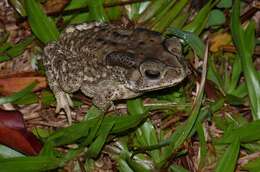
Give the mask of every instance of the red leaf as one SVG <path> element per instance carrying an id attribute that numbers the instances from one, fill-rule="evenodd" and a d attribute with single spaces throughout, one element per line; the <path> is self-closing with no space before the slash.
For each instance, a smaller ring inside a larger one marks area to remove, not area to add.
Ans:
<path id="1" fill-rule="evenodd" d="M 27 131 L 24 124 L 23 118 L 21 113 L 17 111 L 5 111 L 0 109 L 0 144 L 3 144 L 8 146 L 25 154 L 30 155 L 37 155 L 40 151 L 42 147 L 42 145 L 38 139 L 30 132 Z"/>
<path id="2" fill-rule="evenodd" d="M 220 94 L 216 88 L 215 88 L 213 83 L 209 80 L 206 80 L 205 87 L 205 92 L 208 98 L 214 100 L 215 100 L 219 99 L 220 95 Z"/>
<path id="3" fill-rule="evenodd" d="M 12 94 L 13 93 L 21 91 L 23 89 L 31 83 L 36 81 L 38 83 L 36 87 L 35 86 L 34 91 L 36 91 L 40 89 L 48 87 L 47 86 L 47 82 L 45 77 L 41 76 L 37 76 L 37 74 L 35 73 L 20 73 L 18 74 L 14 74 L 2 76 L 0 76 L 0 94 L 3 95 L 7 96 Z"/>

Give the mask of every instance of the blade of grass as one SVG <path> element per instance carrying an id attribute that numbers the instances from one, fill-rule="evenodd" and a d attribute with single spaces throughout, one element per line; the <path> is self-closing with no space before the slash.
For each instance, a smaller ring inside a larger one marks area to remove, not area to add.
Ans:
<path id="1" fill-rule="evenodd" d="M 133 169 L 131 169 L 125 160 L 120 158 L 120 159 L 117 160 L 118 166 L 118 170 L 121 172 L 134 172 Z"/>
<path id="2" fill-rule="evenodd" d="M 79 24 L 84 22 L 88 22 L 91 21 L 91 17 L 89 12 L 87 11 L 85 12 L 69 14 L 63 16 L 64 22 L 66 25 L 75 24 Z M 76 1 L 70 1 L 70 2 L 66 7 L 64 10 L 64 11 L 78 9 L 86 8 L 88 4 L 88 1 L 86 0 L 78 0 Z"/>
<path id="3" fill-rule="evenodd" d="M 19 99 L 24 97 L 26 95 L 32 92 L 33 88 L 38 84 L 35 82 L 34 82 L 19 92 L 16 93 L 10 96 L 5 97 L 1 97 L 0 100 L 0 105 L 3 104 L 7 103 L 11 103 Z"/>
<path id="4" fill-rule="evenodd" d="M 208 66 L 208 68 L 207 79 L 213 82 L 222 93 L 223 94 L 225 95 L 225 92 L 223 86 L 223 82 L 220 74 L 217 70 L 216 66 L 213 60 L 213 57 L 210 57 L 208 63 L 209 68 Z"/>
<path id="5" fill-rule="evenodd" d="M 103 0 L 94 0 L 96 1 L 89 0 L 88 3 L 88 5 L 89 7 L 91 20 L 93 20 L 101 22 L 107 22 L 108 20 L 108 18 L 105 12 L 103 5 Z"/>
<path id="6" fill-rule="evenodd" d="M 13 43 L 8 42 L 4 42 L 6 43 L 1 44 L 0 48 L 0 52 L 3 53 L 3 52 L 8 50 L 9 49 L 14 46 Z"/>
<path id="7" fill-rule="evenodd" d="M 11 59 L 9 56 L 5 55 L 0 55 L 0 62 L 2 62 L 7 61 Z"/>
<path id="8" fill-rule="evenodd" d="M 198 168 L 199 170 L 202 169 L 202 168 L 204 165 L 206 161 L 207 155 L 206 157 L 207 153 L 207 144 L 206 140 L 205 133 L 204 129 L 203 124 L 199 123 L 197 123 L 197 127 L 196 127 L 199 139 L 199 146 L 200 144 L 199 151 L 199 164 Z"/>
<path id="9" fill-rule="evenodd" d="M 176 36 L 177 37 L 182 39 L 191 46 L 196 54 L 201 58 L 203 58 L 203 55 L 205 51 L 205 46 L 201 39 L 197 36 L 194 34 L 189 32 L 185 32 L 180 30 L 176 28 L 171 28 L 171 27 L 167 29 L 166 34 L 171 34 Z"/>
<path id="10" fill-rule="evenodd" d="M 111 20 L 119 20 L 122 14 L 122 11 L 120 7 L 116 6 L 117 7 L 106 8 L 105 10 L 110 21 Z M 115 3 L 120 2 L 120 0 L 106 0 L 106 3 L 110 3 L 114 2 Z"/>
<path id="11" fill-rule="evenodd" d="M 60 129 L 60 130 L 53 133 L 47 138 L 46 142 L 52 142 L 54 146 L 58 146 L 67 144 L 72 143 L 79 139 L 86 136 L 88 141 L 83 142 L 88 144 L 90 140 L 87 138 L 94 138 L 95 134 L 93 137 L 92 134 L 96 131 L 95 127 L 99 126 L 99 122 L 97 122 L 103 118 L 103 116 L 99 116 L 98 118 L 93 118 L 86 121 L 83 121 L 66 128 Z M 111 131 L 111 134 L 115 134 L 123 132 L 136 127 L 147 117 L 147 113 L 140 115 L 134 115 L 120 116 L 104 117 L 103 121 L 100 125 L 101 128 L 104 124 L 106 126 L 112 123 L 114 123 L 114 125 Z"/>
<path id="12" fill-rule="evenodd" d="M 243 98 L 248 95 L 248 93 L 246 83 L 241 83 L 241 84 L 237 86 L 238 87 L 229 94 L 231 94 L 240 98 Z"/>
<path id="13" fill-rule="evenodd" d="M 189 171 L 181 166 L 177 165 L 173 164 L 175 165 L 171 165 L 169 168 L 171 172 L 187 172 Z"/>
<path id="14" fill-rule="evenodd" d="M 240 142 L 245 143 L 247 143 L 255 141 L 260 140 L 260 134 L 259 136 L 260 126 L 260 120 L 255 120 L 255 121 L 245 124 L 242 126 L 238 128 L 236 128 L 228 132 L 225 132 L 223 137 L 219 140 L 218 139 L 217 143 L 231 143 L 236 137 L 240 138 Z"/>
<path id="15" fill-rule="evenodd" d="M 116 148 L 114 148 L 117 153 L 120 153 L 118 157 L 112 158 L 115 159 L 118 163 L 121 161 L 123 161 L 125 166 L 126 167 L 134 171 L 141 172 L 152 171 L 153 167 L 151 165 L 152 162 L 143 156 L 141 155 L 139 156 L 137 155 L 133 157 L 133 154 L 129 152 L 128 148 L 127 143 L 129 139 L 128 136 L 124 136 L 126 137 L 120 137 L 116 143 L 115 141 Z"/>
<path id="16" fill-rule="evenodd" d="M 242 29 L 239 18 L 240 18 L 240 2 L 239 0 L 235 0 L 232 8 L 231 19 L 231 29 L 232 37 L 240 58 L 241 58 L 241 62 L 243 71 L 245 77 L 247 88 L 249 94 L 250 104 L 252 112 L 253 117 L 255 120 L 260 118 L 260 80 L 255 69 L 253 64 L 252 59 L 253 50 L 255 46 L 255 26 L 251 21 L 245 30 Z"/>
<path id="17" fill-rule="evenodd" d="M 238 156 L 240 148 L 240 143 L 238 138 L 235 138 L 232 142 L 232 143 L 225 152 L 223 156 L 218 163 L 217 168 L 216 166 L 215 172 L 234 172 L 236 165 L 236 163 Z"/>
<path id="18" fill-rule="evenodd" d="M 10 0 L 10 2 L 15 9 L 20 15 L 24 17 L 25 15 L 26 17 L 26 12 L 24 8 L 24 1 L 18 0 Z"/>
<path id="19" fill-rule="evenodd" d="M 200 110 L 203 97 L 205 81 L 206 79 L 207 66 L 208 50 L 208 43 L 205 50 L 203 69 L 200 86 L 199 89 L 198 94 L 194 102 L 194 105 L 191 111 L 190 117 L 188 119 L 185 123 L 185 124 L 177 128 L 173 135 L 170 138 L 171 142 L 168 148 L 167 146 L 164 152 L 163 158 L 161 158 L 161 162 L 157 165 L 161 166 L 164 165 L 167 161 L 172 155 L 173 152 L 180 147 L 189 135 L 192 130 L 194 127 L 197 120 L 198 115 Z"/>
<path id="20" fill-rule="evenodd" d="M 171 23 L 174 19 L 181 11 L 189 1 L 187 0 L 180 0 L 178 1 L 177 1 L 175 5 L 174 5 L 172 9 L 171 9 L 163 16 L 163 20 L 161 19 L 152 26 L 152 30 L 159 31 L 157 32 L 161 32 L 165 31 L 165 30 Z"/>
<path id="21" fill-rule="evenodd" d="M 54 169 L 58 167 L 59 167 L 60 161 L 60 159 L 46 156 L 39 156 L 37 157 L 20 157 L 16 158 L 0 159 L 1 172 L 27 172 L 44 171 Z"/>
<path id="22" fill-rule="evenodd" d="M 181 12 L 181 13 L 177 16 L 176 17 L 172 22 L 169 27 L 178 28 L 176 29 L 181 29 L 184 25 L 188 19 L 188 18 L 190 15 L 189 11 L 188 13 L 189 8 L 188 7 L 190 6 L 186 6 Z"/>
<path id="23" fill-rule="evenodd" d="M 41 7 L 39 1 L 33 0 L 25 0 L 25 7 L 26 11 L 29 21 L 29 23 L 31 27 L 33 32 L 39 40 L 40 40 L 45 43 L 46 43 L 57 40 L 59 33 L 58 29 L 57 29 L 55 24 L 52 20 L 52 19 L 46 16 Z"/>
<path id="24" fill-rule="evenodd" d="M 13 102 L 14 104 L 21 105 L 27 105 L 31 104 L 36 103 L 38 102 L 38 98 L 36 94 L 34 93 L 29 93 L 19 99 Z"/>
<path id="25" fill-rule="evenodd" d="M 232 66 L 232 68 L 230 84 L 227 91 L 229 93 L 233 91 L 233 89 L 234 91 L 239 81 L 242 70 L 241 61 L 239 57 L 237 56 L 235 56 L 235 60 Z"/>
<path id="26" fill-rule="evenodd" d="M 106 122 L 110 123 L 108 122 L 115 120 L 115 124 L 111 132 L 112 134 L 116 134 L 124 132 L 130 129 L 132 129 L 138 126 L 139 125 L 147 118 L 148 114 L 146 111 L 144 114 L 140 115 L 130 115 L 119 117 L 112 117 L 109 119 L 105 119 L 105 123 Z"/>
<path id="27" fill-rule="evenodd" d="M 153 145 L 157 145 L 158 144 L 158 140 L 156 135 L 156 131 L 153 125 L 150 121 L 146 121 L 142 126 L 138 128 L 136 132 L 135 131 L 137 141 L 140 143 L 140 146 L 144 146 L 144 147 Z M 150 151 L 149 153 L 151 156 L 154 162 L 156 163 L 160 161 L 160 154 L 159 150 L 152 150 L 154 151 Z"/>
<path id="28" fill-rule="evenodd" d="M 34 39 L 34 36 L 30 36 L 26 38 L 12 47 L 13 48 L 9 48 L 6 52 L 7 55 L 11 57 L 14 57 L 19 55 L 23 53 L 26 47 L 31 44 Z"/>
<path id="29" fill-rule="evenodd" d="M 129 100 L 127 102 L 128 112 L 132 115 L 140 115 L 145 113 L 145 108 L 144 108 L 142 100 L 139 98 L 135 99 Z"/>
<path id="30" fill-rule="evenodd" d="M 218 2 L 218 0 L 215 1 L 211 0 L 199 11 L 199 12 L 196 16 L 192 21 L 192 22 L 183 27 L 182 30 L 189 32 L 195 33 L 195 34 L 199 35 L 201 32 L 205 27 L 207 23 L 208 16 L 210 11 Z"/>
<path id="31" fill-rule="evenodd" d="M 148 6 L 144 11 L 139 17 L 137 20 L 137 23 L 143 23 L 145 22 L 154 16 L 161 8 L 161 7 L 165 6 L 166 3 L 169 3 L 165 0 L 157 0 L 150 2 L 150 4 Z"/>
<path id="32" fill-rule="evenodd" d="M 250 161 L 242 167 L 243 170 L 247 170 L 251 172 L 258 172 L 260 168 L 260 158 L 258 157 L 259 158 Z"/>
<path id="33" fill-rule="evenodd" d="M 128 156 L 127 155 L 126 160 L 128 164 L 133 170 L 133 171 L 138 172 L 150 172 L 152 169 L 148 167 L 147 167 L 145 163 L 142 163 L 142 160 L 138 160 L 140 161 L 130 158 L 132 157 Z"/>
<path id="34" fill-rule="evenodd" d="M 47 138 L 46 142 L 49 143 L 53 143 L 53 146 L 58 146 L 67 144 L 72 143 L 79 139 L 83 137 L 87 137 L 92 129 L 95 128 L 98 123 L 99 120 L 103 120 L 99 118 L 95 118 L 93 119 L 92 119 L 78 123 L 66 128 L 63 128 L 53 133 Z"/>
<path id="35" fill-rule="evenodd" d="M 67 25 L 78 24 L 80 24 L 86 22 L 90 22 L 91 20 L 91 18 L 89 12 L 87 13 L 83 13 L 77 14 L 67 15 L 63 16 L 64 23 Z"/>
<path id="36" fill-rule="evenodd" d="M 94 118 L 98 118 L 98 120 L 94 127 L 92 127 L 89 131 L 89 133 L 85 140 L 81 142 L 81 146 L 85 146 L 91 144 L 96 137 L 98 132 L 101 127 L 102 123 L 104 119 L 104 114 L 99 114 L 101 115 Z M 110 122 L 112 123 L 115 121 Z"/>
<path id="37" fill-rule="evenodd" d="M 127 6 L 125 6 L 126 12 L 129 19 L 135 22 L 136 22 L 138 18 L 141 14 L 147 7 L 149 3 L 150 2 L 141 1 L 137 3 L 130 4 Z"/>
<path id="38" fill-rule="evenodd" d="M 110 122 L 112 123 L 107 123 L 106 125 L 102 125 L 102 123 L 100 129 L 99 127 L 98 135 L 96 139 L 94 141 L 90 146 L 86 154 L 87 158 L 96 158 L 97 156 L 100 152 L 103 146 L 104 145 L 109 134 L 114 125 L 115 122 Z"/>
<path id="39" fill-rule="evenodd" d="M 64 11 L 74 9 L 86 7 L 88 4 L 88 0 L 79 0 L 75 1 L 70 1 L 70 2 L 66 7 L 64 10 L 66 10 Z"/>

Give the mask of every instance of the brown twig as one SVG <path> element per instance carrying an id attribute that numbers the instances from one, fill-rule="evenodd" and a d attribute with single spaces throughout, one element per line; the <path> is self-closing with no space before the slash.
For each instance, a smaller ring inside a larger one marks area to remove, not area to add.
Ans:
<path id="1" fill-rule="evenodd" d="M 55 16 L 66 15 L 76 13 L 88 12 L 89 10 L 89 8 L 87 7 L 81 7 L 83 8 L 71 9 L 65 11 L 57 10 L 59 11 L 54 11 L 47 13 L 49 12 L 45 13 L 50 16 Z M 104 8 L 109 8 L 118 6 L 122 6 L 136 3 L 149 1 L 151 0 L 126 0 L 128 1 L 124 1 L 109 3 L 104 3 Z"/>
<path id="2" fill-rule="evenodd" d="M 228 52 L 235 53 L 236 52 L 236 48 L 234 46 L 230 45 L 227 45 L 223 47 L 222 48 L 224 52 Z M 252 53 L 256 56 L 260 56 L 260 46 L 256 46 L 254 52 Z"/>
<path id="3" fill-rule="evenodd" d="M 256 8 L 256 7 L 252 7 L 246 11 L 240 18 L 242 23 L 243 23 L 253 16 L 254 16 L 254 15 L 259 9 Z"/>
<path id="4" fill-rule="evenodd" d="M 247 21 L 247 20 L 253 16 L 254 16 L 254 15 L 259 9 L 259 4 L 255 4 L 257 5 L 252 6 L 245 12 L 240 16 L 241 23 L 243 23 Z M 225 32 L 229 31 L 230 29 L 231 28 L 226 26 L 229 26 L 230 22 L 230 18 L 229 17 L 225 24 L 226 27 Z"/>

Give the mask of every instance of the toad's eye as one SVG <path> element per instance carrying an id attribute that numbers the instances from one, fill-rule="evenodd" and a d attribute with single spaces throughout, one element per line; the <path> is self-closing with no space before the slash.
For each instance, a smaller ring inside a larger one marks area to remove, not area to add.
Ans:
<path id="1" fill-rule="evenodd" d="M 142 62 L 139 69 L 142 76 L 148 79 L 153 80 L 160 80 L 164 76 L 166 65 L 164 64 L 160 61 L 156 59 L 154 59 L 150 58 L 152 59 L 147 59 Z"/>
<path id="2" fill-rule="evenodd" d="M 159 79 L 160 77 L 160 71 L 154 70 L 148 70 L 150 69 L 146 70 L 145 71 L 144 73 L 147 78 L 152 79 Z"/>

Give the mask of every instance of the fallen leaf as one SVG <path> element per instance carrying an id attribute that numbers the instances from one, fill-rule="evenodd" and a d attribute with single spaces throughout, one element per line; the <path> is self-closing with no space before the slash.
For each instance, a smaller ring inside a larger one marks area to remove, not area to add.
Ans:
<path id="1" fill-rule="evenodd" d="M 230 43 L 231 42 L 231 38 L 230 34 L 226 33 L 219 33 L 217 34 L 211 38 L 210 51 L 212 52 L 216 52 L 220 50 L 220 48 Z"/>
<path id="2" fill-rule="evenodd" d="M 61 12 L 59 11 L 63 11 L 64 7 L 69 3 L 69 0 L 48 0 L 44 5 L 44 9 L 47 14 Z"/>
<path id="3" fill-rule="evenodd" d="M 205 92 L 208 98 L 214 100 L 218 100 L 220 96 L 220 94 L 216 88 L 215 88 L 213 83 L 209 80 L 206 80 L 205 87 Z"/>
<path id="4" fill-rule="evenodd" d="M 30 132 L 26 130 L 22 116 L 22 114 L 18 111 L 5 111 L 0 109 L 0 144 L 3 144 L 16 150 L 28 155 L 37 155 L 40 151 L 42 147 L 42 145 L 38 139 Z"/>
<path id="5" fill-rule="evenodd" d="M 0 94 L 6 96 L 7 96 L 20 91 L 33 82 L 37 82 L 37 86 L 34 89 L 34 91 L 36 91 L 47 87 L 47 82 L 45 77 L 43 76 L 37 76 L 33 73 L 20 73 L 20 74 L 1 76 L 0 79 Z"/>

